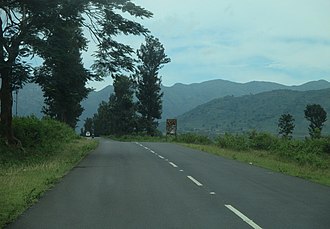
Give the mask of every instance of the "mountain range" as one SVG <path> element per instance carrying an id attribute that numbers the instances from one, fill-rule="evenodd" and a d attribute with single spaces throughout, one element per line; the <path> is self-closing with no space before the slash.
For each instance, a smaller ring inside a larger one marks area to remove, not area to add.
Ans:
<path id="1" fill-rule="evenodd" d="M 275 90 L 252 95 L 246 95 L 237 97 L 233 96 L 226 96 L 222 98 L 215 99 L 207 103 L 201 105 L 182 115 L 178 116 L 178 130 L 182 132 L 196 132 L 210 134 L 222 134 L 226 132 L 235 133 L 240 133 L 253 130 L 270 132 L 275 134 L 278 133 L 278 120 L 282 114 L 289 113 L 294 116 L 295 122 L 294 136 L 299 137 L 303 137 L 308 135 L 308 122 L 303 115 L 307 104 L 320 104 L 325 110 L 329 117 L 330 113 L 330 87 L 329 89 L 304 91 L 284 90 Z M 323 134 L 330 134 L 330 122 L 328 119 L 323 130 Z"/>
<path id="2" fill-rule="evenodd" d="M 163 101 L 163 110 L 162 121 L 168 118 L 172 118 L 177 117 L 195 108 L 212 100 L 228 96 L 234 96 L 236 97 L 245 95 L 256 94 L 269 91 L 278 90 L 293 90 L 297 91 L 318 90 L 330 88 L 330 82 L 325 80 L 313 81 L 297 86 L 288 86 L 276 83 L 255 81 L 246 83 L 238 83 L 219 79 L 198 83 L 190 84 L 188 85 L 179 83 L 170 87 L 162 86 L 162 91 L 164 92 Z M 38 117 L 42 116 L 41 112 L 43 104 L 43 98 L 41 89 L 37 85 L 27 84 L 18 94 L 18 102 L 17 115 L 24 116 L 33 114 Z M 110 85 L 99 91 L 94 91 L 90 93 L 87 99 L 81 103 L 85 110 L 79 119 L 82 120 L 78 123 L 78 127 L 82 126 L 84 120 L 88 117 L 92 117 L 97 111 L 98 106 L 101 101 L 107 101 L 111 93 L 113 93 L 113 86 Z M 13 112 L 16 113 L 16 107 L 14 102 Z"/>

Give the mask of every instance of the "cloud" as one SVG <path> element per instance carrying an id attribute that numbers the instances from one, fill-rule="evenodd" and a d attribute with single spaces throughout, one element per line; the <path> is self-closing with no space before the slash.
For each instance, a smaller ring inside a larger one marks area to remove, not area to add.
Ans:
<path id="1" fill-rule="evenodd" d="M 303 83 L 307 81 L 322 79 L 330 80 L 330 32 L 328 24 L 330 20 L 330 0 L 292 0 L 288 1 L 268 0 L 247 0 L 243 1 L 221 0 L 208 0 L 204 1 L 196 0 L 185 1 L 169 0 L 165 1 L 143 0 L 135 0 L 134 2 L 154 13 L 153 19 L 138 20 L 151 30 L 152 34 L 159 38 L 172 62 L 166 65 L 160 72 L 163 77 L 163 83 L 168 86 L 177 82 L 186 83 L 193 83 L 218 78 L 242 82 L 254 80 L 274 81 L 290 85 Z M 125 40 L 137 47 L 143 42 L 143 38 L 131 37 Z"/>

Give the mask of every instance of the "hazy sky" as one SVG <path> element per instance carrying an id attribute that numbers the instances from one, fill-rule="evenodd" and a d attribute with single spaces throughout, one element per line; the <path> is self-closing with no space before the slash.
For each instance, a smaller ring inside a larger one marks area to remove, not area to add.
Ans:
<path id="1" fill-rule="evenodd" d="M 205 81 L 213 79 L 223 79 L 238 82 L 246 82 L 255 80 L 276 82 L 288 85 L 300 84 L 313 80 L 324 79 L 330 81 L 330 0 L 195 0 L 168 0 L 164 1 L 148 0 L 133 0 L 133 2 L 149 10 L 154 13 L 153 18 L 143 20 L 142 24 L 149 28 L 153 35 L 159 38 L 172 62 L 166 65 L 161 71 L 163 85 L 170 86 L 178 82 L 187 84 Z M 144 38 L 131 37 L 126 40 L 133 44 L 137 49 Z M 112 81 L 108 79 L 97 84 L 93 83 L 90 85 L 98 90 L 108 85 Z M 85 64 L 89 63 L 88 57 Z"/>

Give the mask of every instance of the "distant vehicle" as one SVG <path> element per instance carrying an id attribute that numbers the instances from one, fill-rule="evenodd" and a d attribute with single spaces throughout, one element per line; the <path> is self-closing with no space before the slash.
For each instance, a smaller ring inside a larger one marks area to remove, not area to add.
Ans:
<path id="1" fill-rule="evenodd" d="M 85 137 L 90 137 L 91 135 L 89 131 L 87 131 L 85 135 L 87 136 Z"/>

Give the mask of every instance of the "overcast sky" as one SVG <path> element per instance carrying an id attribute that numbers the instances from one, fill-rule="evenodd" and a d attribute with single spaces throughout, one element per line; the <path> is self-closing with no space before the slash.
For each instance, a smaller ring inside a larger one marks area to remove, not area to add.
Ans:
<path id="1" fill-rule="evenodd" d="M 236 82 L 263 81 L 270 81 L 288 85 L 295 85 L 314 80 L 324 79 L 330 81 L 330 0 L 203 0 L 168 0 L 164 1 L 148 0 L 133 0 L 133 2 L 153 12 L 153 18 L 141 21 L 164 45 L 167 55 L 171 58 L 172 62 L 168 64 L 161 70 L 163 85 L 170 86 L 176 83 L 183 83 L 187 84 L 201 82 L 213 79 L 223 79 Z M 91 83 L 90 85 L 98 90 L 110 84 L 112 80 L 108 79 L 99 83 Z M 143 39 L 135 37 L 128 39 L 137 49 L 143 40 Z M 86 57 L 86 65 L 90 62 Z"/>

